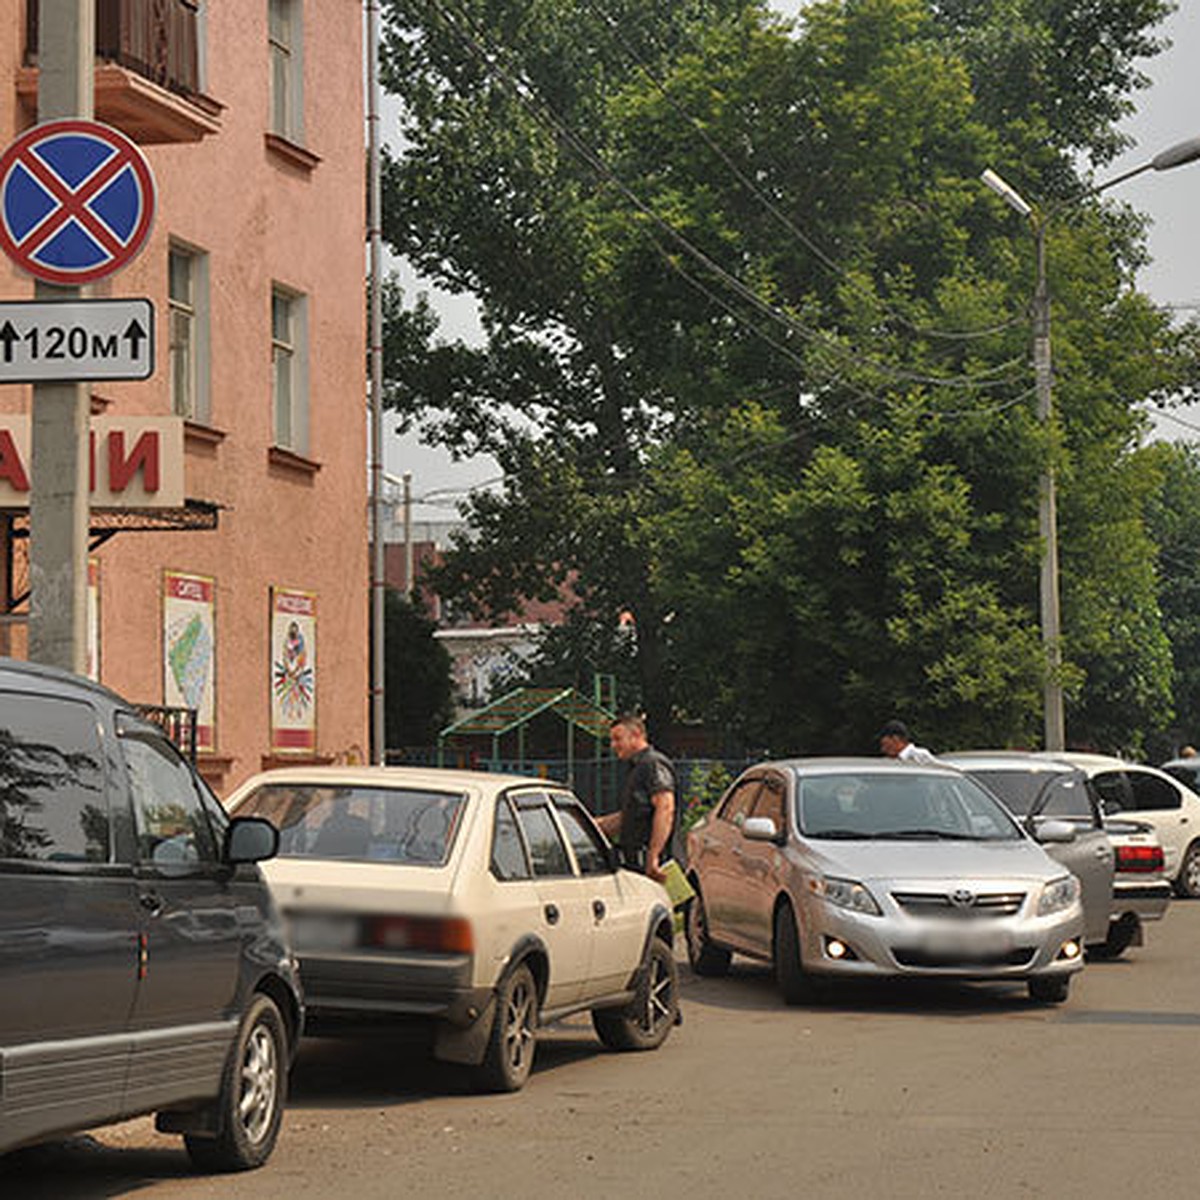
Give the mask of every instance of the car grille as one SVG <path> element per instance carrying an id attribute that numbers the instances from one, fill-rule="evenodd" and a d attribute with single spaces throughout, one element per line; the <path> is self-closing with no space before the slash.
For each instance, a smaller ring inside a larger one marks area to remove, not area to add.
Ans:
<path id="1" fill-rule="evenodd" d="M 973 953 L 962 951 L 953 954 L 937 953 L 915 948 L 893 948 L 893 956 L 902 967 L 952 970 L 982 968 L 1023 967 L 1031 963 L 1036 953 L 1036 948 L 1026 947 L 1017 947 L 1002 953 Z"/>
<path id="2" fill-rule="evenodd" d="M 957 919 L 996 918 L 1011 916 L 1019 912 L 1025 900 L 1025 892 L 980 893 L 974 894 L 973 902 L 968 904 L 957 904 L 950 893 L 934 892 L 893 892 L 892 896 L 898 905 L 911 915 L 925 917 L 944 917 Z"/>

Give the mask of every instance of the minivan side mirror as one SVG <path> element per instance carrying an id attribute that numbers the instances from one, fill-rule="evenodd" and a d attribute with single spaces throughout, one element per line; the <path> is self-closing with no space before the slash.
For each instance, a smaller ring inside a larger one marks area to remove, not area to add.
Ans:
<path id="1" fill-rule="evenodd" d="M 277 856 L 279 845 L 279 832 L 269 820 L 257 817 L 233 817 L 227 828 L 224 841 L 224 861 L 230 865 L 262 861 Z"/>

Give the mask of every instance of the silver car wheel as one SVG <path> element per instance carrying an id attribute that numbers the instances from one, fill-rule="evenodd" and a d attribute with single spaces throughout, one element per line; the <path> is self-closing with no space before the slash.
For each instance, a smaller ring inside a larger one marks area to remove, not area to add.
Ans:
<path id="1" fill-rule="evenodd" d="M 506 1058 L 513 1075 L 524 1075 L 528 1068 L 528 1061 L 532 1055 L 535 1036 L 534 1027 L 534 1013 L 536 1009 L 536 1000 L 531 982 L 523 978 L 516 981 L 509 997 L 504 1017 L 504 1031 L 503 1035 Z"/>
<path id="2" fill-rule="evenodd" d="M 278 1091 L 277 1085 L 278 1061 L 275 1041 L 269 1030 L 260 1025 L 254 1028 L 247 1042 L 241 1068 L 241 1090 L 238 1105 L 238 1116 L 247 1139 L 252 1143 L 260 1142 L 272 1123 Z"/>

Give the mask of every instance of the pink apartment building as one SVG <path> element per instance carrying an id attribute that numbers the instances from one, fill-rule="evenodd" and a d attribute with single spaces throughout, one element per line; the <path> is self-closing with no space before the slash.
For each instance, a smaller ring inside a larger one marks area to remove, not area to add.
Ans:
<path id="1" fill-rule="evenodd" d="M 345 0 L 97 0 L 96 120 L 116 127 L 142 146 L 156 177 L 158 215 L 146 247 L 131 267 L 91 287 L 91 296 L 148 297 L 155 311 L 156 371 L 148 381 L 93 384 L 92 413 L 110 420 L 177 414 L 183 421 L 183 507 L 93 511 L 91 577 L 93 675 L 137 703 L 198 709 L 199 765 L 220 795 L 263 766 L 282 761 L 365 758 L 368 747 L 368 562 L 367 558 L 363 60 L 361 5 Z M 37 0 L 10 0 L 0 15 L 0 141 L 8 144 L 37 121 Z M 14 465 L 0 456 L 0 565 L 0 654 L 26 655 L 26 510 L 12 488 Z M 0 453 L 6 427 L 31 410 L 31 385 L 0 384 Z M 2 258 L 0 300 L 30 300 L 34 281 Z"/>

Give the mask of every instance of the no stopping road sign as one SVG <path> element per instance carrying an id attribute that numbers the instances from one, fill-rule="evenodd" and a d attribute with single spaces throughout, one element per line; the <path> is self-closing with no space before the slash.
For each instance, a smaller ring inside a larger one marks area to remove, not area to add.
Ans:
<path id="1" fill-rule="evenodd" d="M 84 285 L 120 270 L 139 253 L 151 229 L 155 205 L 155 187 L 149 164 L 138 147 L 121 132 L 94 121 L 58 120 L 38 124 L 11 143 L 0 158 L 0 247 L 19 267 L 45 282 L 65 286 Z"/>

